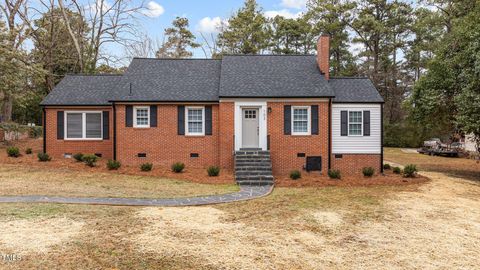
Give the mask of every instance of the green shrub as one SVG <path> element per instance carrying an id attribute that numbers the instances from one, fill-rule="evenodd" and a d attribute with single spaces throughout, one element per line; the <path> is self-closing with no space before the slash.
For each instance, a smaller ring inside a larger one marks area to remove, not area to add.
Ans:
<path id="1" fill-rule="evenodd" d="M 390 170 L 391 169 L 391 165 L 387 163 L 386 162 L 383 166 L 384 169 L 386 170 Z"/>
<path id="2" fill-rule="evenodd" d="M 173 172 L 178 173 L 182 172 L 185 167 L 185 164 L 180 162 L 175 162 L 177 163 L 172 164 L 171 168 Z"/>
<path id="3" fill-rule="evenodd" d="M 14 157 L 16 158 L 20 156 L 20 152 L 18 147 L 15 147 L 11 146 L 13 147 L 8 147 L 6 150 L 9 157 Z"/>
<path id="4" fill-rule="evenodd" d="M 98 161 L 98 157 L 96 155 L 90 154 L 86 154 L 88 155 L 83 155 L 82 160 L 86 165 L 90 167 L 94 167 L 95 166 L 97 161 Z"/>
<path id="5" fill-rule="evenodd" d="M 401 174 L 401 172 L 402 172 L 400 167 L 393 167 L 393 173 L 397 174 Z"/>
<path id="6" fill-rule="evenodd" d="M 73 155 L 73 157 L 76 161 L 81 162 L 83 161 L 83 156 L 85 156 L 81 153 L 77 153 Z"/>
<path id="7" fill-rule="evenodd" d="M 332 169 L 328 171 L 328 176 L 332 179 L 341 179 L 341 175 L 340 170 L 332 170 Z"/>
<path id="8" fill-rule="evenodd" d="M 216 166 L 212 166 L 208 167 L 207 171 L 209 176 L 211 177 L 215 177 L 219 175 L 220 173 L 220 167 Z"/>
<path id="9" fill-rule="evenodd" d="M 121 163 L 119 161 L 113 160 L 108 160 L 107 163 L 107 168 L 110 170 L 117 170 L 121 167 Z"/>
<path id="10" fill-rule="evenodd" d="M 26 154 L 28 155 L 32 154 L 33 150 L 32 152 L 32 148 L 27 148 L 25 151 Z"/>
<path id="11" fill-rule="evenodd" d="M 296 180 L 301 178 L 301 172 L 297 170 L 294 170 L 290 172 L 290 175 L 289 175 L 292 180 Z"/>
<path id="12" fill-rule="evenodd" d="M 47 162 L 51 160 L 51 157 L 46 153 L 38 153 L 38 155 L 37 156 L 39 161 L 42 162 Z"/>
<path id="13" fill-rule="evenodd" d="M 140 165 L 140 167 L 141 171 L 147 172 L 145 171 L 151 171 L 153 167 L 153 164 L 151 163 L 144 163 Z"/>
<path id="14" fill-rule="evenodd" d="M 417 169 L 416 166 L 417 165 L 411 164 L 404 166 L 403 175 L 405 177 L 412 178 L 416 176 Z"/>
<path id="15" fill-rule="evenodd" d="M 375 172 L 374 168 L 370 167 L 364 167 L 362 170 L 362 172 L 365 177 L 369 177 L 373 176 Z"/>

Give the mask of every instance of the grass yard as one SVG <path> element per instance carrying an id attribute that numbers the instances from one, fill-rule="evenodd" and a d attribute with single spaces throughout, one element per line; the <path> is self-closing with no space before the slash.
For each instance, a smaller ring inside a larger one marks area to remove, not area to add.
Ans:
<path id="1" fill-rule="evenodd" d="M 407 151 L 403 151 L 399 148 L 384 148 L 385 160 L 403 164 L 408 164 L 412 163 L 416 164 L 419 169 L 425 171 L 429 171 L 443 173 L 447 175 L 471 180 L 480 181 L 480 161 L 476 160 L 461 158 L 455 158 L 436 156 L 432 156 L 409 152 Z"/>
<path id="2" fill-rule="evenodd" d="M 0 268 L 10 269 L 210 269 L 478 269 L 478 250 L 480 246 L 480 185 L 474 181 L 469 181 L 453 176 L 455 172 L 443 171 L 443 163 L 426 159 L 431 157 L 412 154 L 405 156 L 395 149 L 388 149 L 386 156 L 390 161 L 416 163 L 422 169 L 429 163 L 428 171 L 423 171 L 432 180 L 422 184 L 357 187 L 279 187 L 269 196 L 257 200 L 212 206 L 163 208 L 143 207 L 119 207 L 51 204 L 0 204 L 0 254 L 19 254 L 22 260 L 12 262 L 0 261 Z M 90 195 L 100 190 L 115 196 L 122 193 L 124 188 L 133 196 L 140 194 L 151 178 L 138 177 L 141 189 L 129 184 L 116 186 L 116 182 L 128 181 L 122 177 L 109 183 L 107 175 L 103 180 L 79 180 Z M 6 176 L 18 170 L 22 178 L 32 173 L 28 169 L 1 165 L 2 194 L 13 181 L 6 183 Z M 174 195 L 173 185 L 169 182 L 155 187 L 159 193 L 163 187 Z M 49 179 L 55 174 L 67 176 L 68 172 L 53 171 Z M 476 168 L 471 166 L 469 175 L 474 175 Z M 61 188 L 76 190 L 73 184 Z M 111 189 L 101 187 L 105 180 Z M 229 190 L 227 185 L 218 193 Z"/>
<path id="3" fill-rule="evenodd" d="M 56 168 L 20 167 L 16 165 L 4 164 L 0 164 L 0 195 L 42 195 L 76 197 L 124 197 L 147 198 L 167 198 L 197 196 L 213 194 L 221 194 L 234 192 L 239 190 L 238 186 L 231 184 L 201 184 L 184 181 L 151 176 L 137 176 L 120 174 L 97 172 L 84 172 L 77 170 L 66 168 Z"/>

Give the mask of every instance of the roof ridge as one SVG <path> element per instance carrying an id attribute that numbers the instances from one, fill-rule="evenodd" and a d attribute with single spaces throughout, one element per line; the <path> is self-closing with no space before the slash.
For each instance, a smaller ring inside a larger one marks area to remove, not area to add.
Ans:
<path id="1" fill-rule="evenodd" d="M 94 74 L 78 73 L 68 73 L 64 75 L 69 76 L 121 76 L 125 75 L 123 73 L 121 74 Z"/>
<path id="2" fill-rule="evenodd" d="M 280 56 L 317 56 L 314 54 L 225 54 L 222 56 L 273 56 L 271 57 Z"/>
<path id="3" fill-rule="evenodd" d="M 212 60 L 221 61 L 221 59 L 203 58 L 163 58 L 145 57 L 133 57 L 133 59 L 150 60 L 182 60 L 186 61 L 191 60 Z"/>
<path id="4" fill-rule="evenodd" d="M 337 77 L 330 77 L 330 79 L 370 79 L 366 76 L 339 76 Z"/>

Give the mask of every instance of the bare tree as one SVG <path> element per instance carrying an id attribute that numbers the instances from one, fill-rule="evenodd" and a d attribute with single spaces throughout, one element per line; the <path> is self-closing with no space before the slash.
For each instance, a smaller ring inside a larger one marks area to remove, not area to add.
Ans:
<path id="1" fill-rule="evenodd" d="M 133 42 L 127 46 L 125 46 L 125 53 L 129 59 L 133 58 L 134 57 L 145 57 L 143 58 L 151 57 L 155 57 L 155 53 L 158 49 L 160 47 L 160 43 L 158 40 L 154 40 L 149 37 L 145 34 L 142 34 L 140 40 L 136 42 Z"/>
<path id="2" fill-rule="evenodd" d="M 115 43 L 124 46 L 128 46 L 134 43 L 138 42 L 137 28 L 136 20 L 138 15 L 142 14 L 145 9 L 143 3 L 137 4 L 132 0 L 114 0 L 112 4 L 105 0 L 90 0 L 87 5 L 80 4 L 78 0 L 72 0 L 68 6 L 65 5 L 64 0 L 58 0 L 60 8 L 64 15 L 64 19 L 76 48 L 79 59 L 82 64 L 82 72 L 93 72 L 95 69 L 99 60 L 111 61 L 112 54 L 103 54 L 102 49 L 106 43 Z M 73 31 L 68 25 L 65 10 L 68 8 L 79 14 L 88 24 L 90 28 L 87 39 L 87 44 L 82 44 Z"/>
<path id="3" fill-rule="evenodd" d="M 207 38 L 208 37 L 204 33 L 200 32 L 200 34 L 203 40 L 203 43 L 201 44 L 201 48 L 205 56 L 205 58 L 215 58 L 219 55 L 220 51 L 218 49 L 216 37 L 217 36 L 212 33 L 209 34 L 211 35 Z"/>

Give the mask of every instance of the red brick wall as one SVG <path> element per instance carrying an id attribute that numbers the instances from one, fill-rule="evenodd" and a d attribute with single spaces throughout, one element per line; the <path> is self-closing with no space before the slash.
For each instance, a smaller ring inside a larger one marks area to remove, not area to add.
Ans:
<path id="1" fill-rule="evenodd" d="M 158 105 L 157 114 L 157 127 L 147 128 L 142 128 L 126 127 L 125 122 L 125 105 L 116 105 L 117 115 L 117 159 L 123 163 L 133 165 L 149 162 L 165 166 L 169 166 L 175 162 L 183 162 L 187 166 L 200 167 L 204 167 L 212 165 L 219 165 L 218 145 L 219 129 L 218 125 L 219 111 L 219 105 L 212 105 L 212 135 L 206 136 L 193 136 L 177 135 L 177 116 L 178 112 L 177 105 L 162 104 Z M 137 153 L 147 153 L 147 158 L 138 158 Z M 199 153 L 199 158 L 193 158 L 190 157 L 190 153 Z M 201 104 L 197 104 L 194 106 L 201 106 Z"/>
<path id="2" fill-rule="evenodd" d="M 227 169 L 233 169 L 234 165 L 234 159 L 233 155 L 234 149 L 234 102 L 221 102 L 219 109 L 219 126 L 220 130 L 219 145 L 219 152 L 220 166 Z"/>
<path id="3" fill-rule="evenodd" d="M 287 174 L 293 169 L 301 170 L 306 163 L 306 157 L 297 157 L 297 153 L 304 153 L 308 156 L 322 156 L 322 169 L 325 173 L 328 168 L 328 101 L 324 102 L 311 102 L 307 103 L 303 102 L 288 103 L 280 102 L 268 102 L 267 106 L 272 109 L 267 118 L 268 132 L 270 136 L 270 144 L 273 172 L 276 175 L 282 175 Z M 301 106 L 319 105 L 319 135 L 314 135 L 304 136 L 284 135 L 284 105 Z"/>
<path id="4" fill-rule="evenodd" d="M 380 173 L 381 169 L 380 165 L 381 155 L 377 154 L 343 154 L 341 159 L 335 157 L 334 153 L 331 160 L 332 164 L 332 169 L 336 169 L 340 171 L 342 175 L 361 175 L 363 167 L 371 167 L 375 169 L 375 173 Z"/>
<path id="5" fill-rule="evenodd" d="M 54 158 L 62 158 L 65 153 L 69 153 L 73 154 L 78 153 L 86 153 L 88 154 L 101 153 L 104 158 L 113 158 L 113 115 L 111 107 L 86 108 L 84 107 L 70 107 L 68 108 L 55 109 L 53 108 L 46 108 L 46 152 Z M 70 111 L 109 111 L 110 129 L 110 133 L 109 140 L 102 140 L 98 141 L 84 140 L 75 141 L 65 140 L 57 140 L 57 111 Z"/>
<path id="6" fill-rule="evenodd" d="M 321 72 L 324 73 L 326 79 L 329 80 L 329 64 L 330 52 L 330 37 L 326 35 L 321 35 L 323 36 L 320 36 L 317 42 L 317 63 Z"/>

